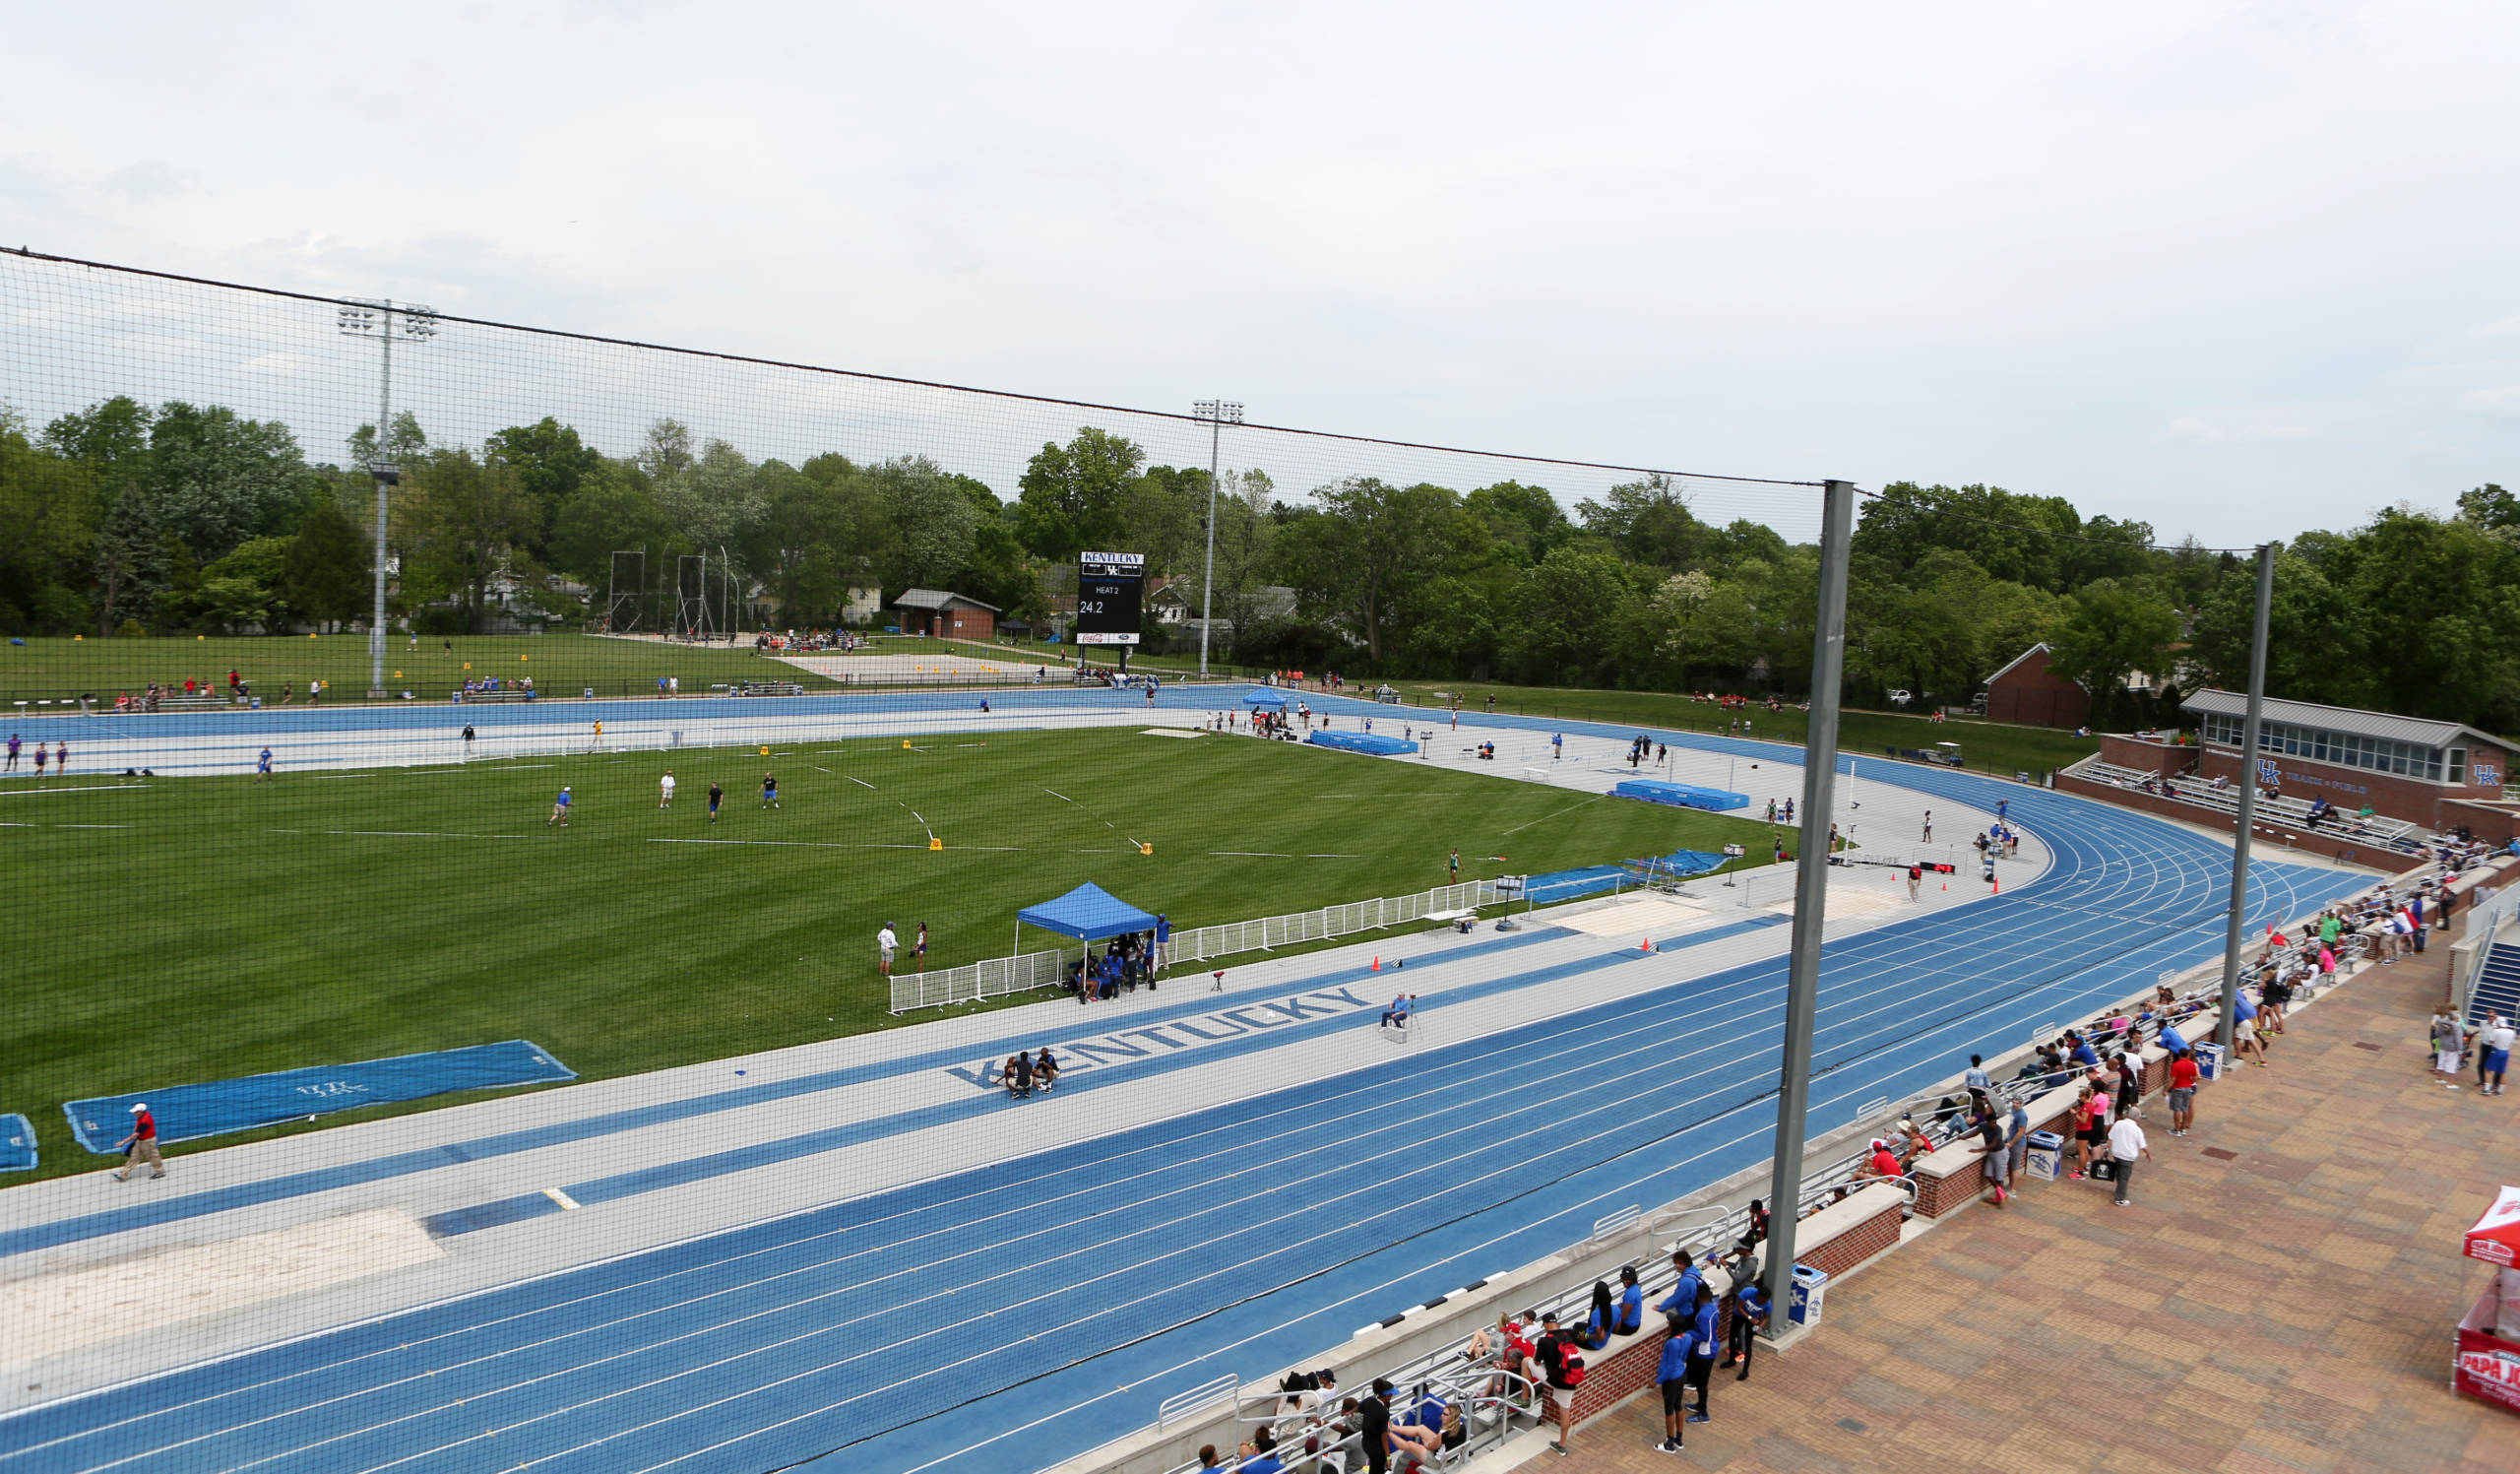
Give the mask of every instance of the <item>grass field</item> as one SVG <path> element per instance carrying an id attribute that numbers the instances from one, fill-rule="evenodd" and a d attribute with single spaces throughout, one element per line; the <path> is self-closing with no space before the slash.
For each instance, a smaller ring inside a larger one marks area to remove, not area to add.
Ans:
<path id="1" fill-rule="evenodd" d="M 4 785 L 15 936 L 0 969 L 0 1107 L 35 1121 L 49 1177 L 104 1164 L 70 1142 L 59 1107 L 65 1099 L 518 1038 L 534 1039 L 591 1079 L 823 1039 L 890 1024 L 871 946 L 878 924 L 932 928 L 931 966 L 1005 954 L 1017 910 L 1090 880 L 1189 927 L 1420 890 L 1443 880 L 1446 851 L 1459 847 L 1466 876 L 1538 871 L 1767 837 L 1764 824 L 1244 738 L 1164 739 L 1122 730 L 871 740 L 775 753 L 681 754 L 675 808 L 658 809 L 659 757 L 593 757 L 250 779 L 207 778 L 124 790 Z M 562 783 L 578 801 L 567 831 L 544 822 Z M 764 767 L 779 772 L 784 808 L 759 807 Z M 709 825 L 704 793 L 714 779 L 728 791 L 722 821 Z"/>
<path id="2" fill-rule="evenodd" d="M 94 691 L 109 704 L 117 692 L 144 690 L 153 680 L 180 687 L 187 677 L 223 684 L 228 671 L 237 670 L 255 693 L 275 702 L 284 681 L 302 696 L 311 678 L 328 681 L 327 703 L 366 699 L 371 664 L 364 633 L 316 636 L 202 637 L 124 639 L 29 638 L 25 644 L 0 643 L 0 700 L 56 699 Z M 704 691 L 711 682 L 771 678 L 798 680 L 813 688 L 833 684 L 795 667 L 757 656 L 750 646 L 684 646 L 580 634 L 422 637 L 416 650 L 400 634 L 387 642 L 387 680 L 436 700 L 468 678 L 532 676 L 542 692 L 573 697 L 592 684 L 603 696 L 653 694 L 658 675 L 678 675 L 686 692 Z"/>
<path id="3" fill-rule="evenodd" d="M 1411 680 L 1394 682 L 1411 705 L 1448 706 L 1438 692 L 1459 694 L 1463 711 L 1485 710 L 1487 697 L 1494 695 L 1498 713 L 1656 726 L 1670 729 L 1722 733 L 1730 716 L 1746 715 L 1753 724 L 1752 737 L 1800 744 L 1805 738 L 1805 715 L 1790 707 L 1776 714 L 1759 705 L 1737 715 L 1675 693 L 1594 690 Z M 1848 709 L 1841 718 L 1840 749 L 1859 757 L 1881 754 L 1885 747 L 1929 748 L 1944 740 L 1961 744 L 1968 769 L 2007 776 L 2018 770 L 2038 775 L 2099 751 L 2098 737 L 2077 737 L 2069 731 L 1956 718 L 1937 724 L 1925 717 Z"/>

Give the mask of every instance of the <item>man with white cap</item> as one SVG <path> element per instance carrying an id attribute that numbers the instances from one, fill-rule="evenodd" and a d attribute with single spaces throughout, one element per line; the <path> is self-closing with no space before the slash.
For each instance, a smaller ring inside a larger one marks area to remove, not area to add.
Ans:
<path id="1" fill-rule="evenodd" d="M 145 1103 L 135 1103 L 128 1109 L 135 1119 L 132 1132 L 115 1145 L 125 1150 L 127 1166 L 111 1174 L 117 1182 L 127 1181 L 129 1175 L 144 1160 L 154 1168 L 153 1179 L 163 1179 L 166 1175 L 157 1142 L 158 1130 L 157 1125 Z"/>

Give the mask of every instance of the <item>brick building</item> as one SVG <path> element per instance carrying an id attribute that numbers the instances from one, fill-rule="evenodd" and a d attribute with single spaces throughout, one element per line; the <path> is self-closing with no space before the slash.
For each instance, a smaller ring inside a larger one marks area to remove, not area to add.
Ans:
<path id="1" fill-rule="evenodd" d="M 982 641 L 994 637 L 998 608 L 950 592 L 914 588 L 905 591 L 894 602 L 903 633 Z"/>
<path id="2" fill-rule="evenodd" d="M 2092 705 L 2088 689 L 2053 669 L 2049 646 L 2044 642 L 2035 645 L 1985 679 L 1985 717 L 1992 721 L 2075 730 L 2087 725 Z"/>
<path id="3" fill-rule="evenodd" d="M 2304 800 L 2322 796 L 2349 812 L 2367 805 L 2381 814 L 2440 831 L 2466 824 L 2481 836 L 2505 840 L 2513 827 L 2513 811 L 2504 794 L 2514 743 L 2463 725 L 2360 710 L 2270 699 L 2263 703 L 2259 784 Z M 2239 747 L 2246 698 L 2240 693 L 2206 688 L 2182 703 L 2200 728 L 2194 770 L 2206 777 L 2242 781 Z"/>

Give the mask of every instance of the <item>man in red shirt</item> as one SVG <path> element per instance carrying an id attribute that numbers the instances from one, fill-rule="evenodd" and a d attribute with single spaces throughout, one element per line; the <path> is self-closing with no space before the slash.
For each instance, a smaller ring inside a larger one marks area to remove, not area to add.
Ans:
<path id="1" fill-rule="evenodd" d="M 154 1179 L 163 1179 L 166 1175 L 157 1142 L 158 1130 L 157 1125 L 145 1103 L 136 1103 L 129 1109 L 135 1119 L 132 1132 L 116 1145 L 126 1151 L 126 1167 L 111 1174 L 117 1182 L 127 1181 L 129 1175 L 142 1162 L 148 1162 L 154 1169 Z"/>
<path id="2" fill-rule="evenodd" d="M 2168 1081 L 2168 1102 L 2172 1113 L 2173 1136 L 2185 1136 L 2192 1125 L 2194 1097 L 2199 1075 L 2198 1069 L 2189 1051 L 2181 1050 L 2174 1054 L 2170 1066 Z"/>
<path id="3" fill-rule="evenodd" d="M 1887 1179 L 1903 1176 L 1899 1161 L 1886 1141 L 1876 1138 L 1870 1142 L 1871 1151 L 1866 1166 L 1867 1170 L 1859 1175 L 1863 1177 Z"/>

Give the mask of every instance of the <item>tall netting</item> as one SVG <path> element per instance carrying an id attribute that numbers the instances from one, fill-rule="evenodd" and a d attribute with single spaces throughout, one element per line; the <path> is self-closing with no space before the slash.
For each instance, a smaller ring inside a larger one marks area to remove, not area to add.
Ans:
<path id="1" fill-rule="evenodd" d="M 840 1448 L 868 1468 L 914 1468 L 961 1448 L 954 1410 L 1024 1387 L 1033 1450 L 983 1464 L 1030 1468 L 1107 1437 L 1116 1414 L 1060 1368 L 1166 1391 L 1189 1365 L 1252 1362 L 1343 1335 L 1398 1229 L 1313 1180 L 1292 1143 L 1360 1140 L 1424 1087 L 1362 1086 L 1423 1046 L 1385 1019 L 1392 970 L 1457 923 L 1522 904 L 1524 878 L 1679 855 L 1767 864 L 1773 825 L 1570 790 L 1571 768 L 1638 763 L 1600 734 L 1567 744 L 1553 691 L 1750 673 L 1789 709 L 1808 651 L 1816 488 L 1286 429 L 1189 384 L 1175 414 L 967 389 L 475 321 L 408 303 L 317 298 L 11 253 L 0 257 L 0 825 L 13 916 L 0 973 L 0 1091 L 15 1185 L 0 1194 L 0 1469 L 772 1468 Z M 1137 640 L 1081 644 L 1080 552 L 1142 554 Z M 1067 1052 L 1071 1077 L 1012 1117 L 998 1069 L 1046 1044 Z M 1488 1174 L 1467 1170 L 1427 1222 L 1477 1216 Z M 1229 1120 L 1199 1115 L 1228 1095 L 1307 1092 Z M 1444 1149 L 1502 1169 L 1524 1147 L 1493 1139 Z M 1241 1306 L 1212 1346 L 1166 1338 Z M 1269 1297 L 1346 1272 L 1317 1304 Z"/>

